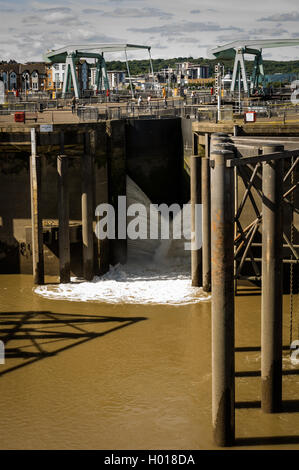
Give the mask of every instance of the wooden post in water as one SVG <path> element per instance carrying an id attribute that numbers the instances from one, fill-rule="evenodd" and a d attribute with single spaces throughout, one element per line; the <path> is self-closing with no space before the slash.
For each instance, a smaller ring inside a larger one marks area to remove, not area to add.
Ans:
<path id="1" fill-rule="evenodd" d="M 263 220 L 262 237 L 262 309 L 261 332 L 261 402 L 262 410 L 267 413 L 277 412 L 281 409 L 282 401 L 282 297 L 283 293 L 282 282 L 283 233 L 282 205 L 283 183 L 283 159 L 263 163 L 263 193 L 262 216 Z M 284 151 L 284 146 L 268 145 L 263 147 L 264 154 Z"/>
<path id="2" fill-rule="evenodd" d="M 93 180 L 93 158 L 90 145 L 91 137 L 91 132 L 85 132 L 84 152 L 81 160 L 82 182 L 82 193 L 81 197 L 82 211 L 82 231 L 83 253 L 83 277 L 87 280 L 92 280 L 94 273 L 94 248 L 93 244 L 94 240 L 93 235 L 93 226 L 94 200 L 93 187 L 94 189 Z"/>
<path id="3" fill-rule="evenodd" d="M 235 377 L 234 354 L 234 223 L 234 169 L 226 167 L 226 159 L 235 157 L 232 151 L 226 150 L 211 150 L 210 158 L 212 164 L 211 173 L 211 248 L 212 270 L 212 420 L 214 439 L 215 443 L 220 446 L 228 446 L 233 444 L 235 432 Z"/>
<path id="4" fill-rule="evenodd" d="M 60 283 L 66 283 L 70 282 L 70 246 L 69 223 L 69 197 L 68 174 L 68 157 L 65 155 L 59 155 L 57 158 L 58 189 L 58 206 L 59 228 L 59 261 Z"/>
<path id="5" fill-rule="evenodd" d="M 41 158 L 37 155 L 36 136 L 36 132 L 35 128 L 31 128 L 31 145 L 30 168 L 31 205 L 32 238 L 32 249 L 33 271 L 33 279 L 35 284 L 44 284 L 44 266 L 43 243 L 43 233 L 41 209 Z"/>

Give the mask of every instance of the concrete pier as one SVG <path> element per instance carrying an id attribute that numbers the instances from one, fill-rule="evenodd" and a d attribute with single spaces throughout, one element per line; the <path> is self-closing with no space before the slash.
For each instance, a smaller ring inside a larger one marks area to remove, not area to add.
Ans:
<path id="1" fill-rule="evenodd" d="M 194 235 L 194 243 L 196 243 L 196 247 L 199 245 L 196 242 L 199 236 L 198 229 L 198 224 L 196 212 L 196 205 L 200 205 L 201 201 L 201 157 L 198 155 L 192 155 L 190 161 L 190 178 L 191 200 L 191 231 Z M 201 249 L 199 248 L 191 249 L 191 270 L 192 286 L 198 287 L 201 286 L 202 281 L 201 268 Z"/>
<path id="2" fill-rule="evenodd" d="M 69 223 L 69 196 L 68 173 L 68 157 L 64 155 L 59 155 L 57 158 L 58 190 L 58 209 L 59 231 L 59 265 L 60 283 L 66 283 L 70 282 L 70 246 Z"/>
<path id="3" fill-rule="evenodd" d="M 36 139 L 36 133 L 34 127 L 31 131 L 31 145 L 30 168 L 30 177 L 31 199 L 31 212 L 32 234 L 32 251 L 33 273 L 33 279 L 35 284 L 44 284 L 44 266 L 43 243 L 43 233 L 41 207 L 41 158 L 37 156 Z"/>
<path id="4" fill-rule="evenodd" d="M 261 381 L 262 391 L 261 400 L 262 410 L 267 413 L 278 412 L 281 408 L 282 392 L 282 269 L 283 229 L 282 216 L 283 212 L 282 199 L 283 177 L 283 160 L 275 160 L 263 163 L 263 197 L 262 214 L 263 218 L 262 239 L 262 311 L 261 344 Z M 268 145 L 263 147 L 263 154 L 283 151 L 283 146 Z"/>
<path id="5" fill-rule="evenodd" d="M 235 410 L 234 406 L 235 394 L 234 338 L 234 221 L 234 186 L 233 182 L 234 174 L 233 168 L 226 168 L 226 159 L 235 156 L 232 152 L 225 150 L 212 150 L 210 157 L 213 164 L 211 171 L 211 185 L 213 189 L 211 193 L 211 248 L 212 270 L 212 420 L 214 439 L 215 443 L 220 446 L 229 446 L 233 444 L 235 432 Z"/>
<path id="6" fill-rule="evenodd" d="M 82 194 L 81 198 L 82 210 L 82 231 L 83 253 L 83 277 L 87 280 L 92 280 L 94 273 L 94 252 L 93 221 L 94 208 L 93 206 L 94 200 L 93 187 L 94 189 L 93 180 L 93 158 L 91 148 L 92 131 L 85 133 L 85 138 L 84 153 L 81 160 L 82 182 Z"/>
<path id="7" fill-rule="evenodd" d="M 205 156 L 201 162 L 201 187 L 202 209 L 202 287 L 205 292 L 210 292 L 211 288 L 211 215 L 210 172 L 210 138 L 209 134 L 206 134 L 205 139 Z"/>

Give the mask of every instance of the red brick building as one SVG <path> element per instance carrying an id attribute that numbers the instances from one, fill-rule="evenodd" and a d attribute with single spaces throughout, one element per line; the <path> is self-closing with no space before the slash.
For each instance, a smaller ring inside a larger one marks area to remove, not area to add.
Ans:
<path id="1" fill-rule="evenodd" d="M 44 63 L 38 62 L 34 62 L 25 64 L 14 63 L 0 64 L 0 79 L 4 82 L 4 86 L 6 91 L 11 91 L 15 90 L 22 91 L 43 91 L 46 87 L 45 88 L 46 76 L 46 67 Z"/>

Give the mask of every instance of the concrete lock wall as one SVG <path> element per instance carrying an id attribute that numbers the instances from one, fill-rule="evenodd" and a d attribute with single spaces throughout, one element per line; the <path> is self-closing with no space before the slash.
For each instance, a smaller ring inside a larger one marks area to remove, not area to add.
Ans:
<path id="1" fill-rule="evenodd" d="M 71 250 L 71 270 L 73 275 L 82 275 L 81 208 L 81 158 L 84 151 L 84 133 L 90 130 L 96 131 L 96 148 L 94 158 L 94 205 L 107 202 L 117 205 L 117 195 L 126 195 L 126 173 L 133 179 L 154 203 L 186 202 L 187 197 L 183 195 L 182 186 L 184 166 L 181 124 L 179 118 L 171 119 L 125 121 L 114 120 L 95 124 L 55 125 L 52 133 L 41 134 L 37 125 L 37 152 L 42 158 L 42 206 L 45 265 L 45 273 L 55 275 L 59 273 L 57 190 L 57 155 L 61 154 L 61 132 L 64 132 L 64 154 L 69 155 L 70 228 Z M 30 128 L 19 128 L 0 128 L 0 273 L 32 273 L 31 230 L 30 180 L 29 168 L 30 146 Z M 106 256 L 105 266 L 119 262 L 125 262 L 126 241 L 117 240 L 100 245 Z M 95 246 L 99 245 L 95 239 Z"/>
<path id="2" fill-rule="evenodd" d="M 30 179 L 29 168 L 30 146 L 28 144 L 29 134 L 24 132 L 21 136 L 12 132 L 0 132 L 0 149 L 1 153 L 0 166 L 0 273 L 32 273 L 31 230 Z M 46 274 L 58 274 L 59 270 L 58 255 L 58 219 L 57 196 L 57 155 L 61 154 L 59 142 L 59 134 L 63 130 L 65 146 L 64 151 L 69 157 L 70 234 L 71 246 L 71 270 L 73 275 L 81 275 L 82 271 L 81 214 L 81 165 L 80 158 L 83 152 L 83 139 L 84 133 L 88 128 L 84 126 L 55 126 L 53 134 L 43 135 L 38 135 L 38 145 L 37 149 L 42 161 L 42 195 L 41 208 L 43 219 L 43 231 Z M 108 200 L 106 123 L 96 125 L 97 148 L 94 159 L 95 163 L 95 205 Z M 20 148 L 25 150 L 16 152 L 14 147 L 3 142 L 10 142 L 18 138 Z"/>

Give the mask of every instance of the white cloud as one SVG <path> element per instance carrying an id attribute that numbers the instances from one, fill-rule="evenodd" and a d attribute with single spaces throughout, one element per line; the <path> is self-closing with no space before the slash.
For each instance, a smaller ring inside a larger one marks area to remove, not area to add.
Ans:
<path id="1" fill-rule="evenodd" d="M 135 8 L 118 8 L 110 12 L 106 12 L 104 16 L 114 17 L 131 18 L 158 17 L 162 19 L 168 19 L 174 16 L 173 15 L 173 14 L 161 10 L 157 8 L 153 8 L 149 7 L 150 8 L 141 8 L 143 9 Z"/>
<path id="2" fill-rule="evenodd" d="M 96 8 L 85 8 L 87 9 L 83 9 L 82 12 L 84 14 L 102 14 L 103 12 L 104 11 Z"/>
<path id="3" fill-rule="evenodd" d="M 0 39 L 1 49 L 0 58 L 14 58 L 18 60 L 41 60 L 46 50 L 63 46 L 70 43 L 113 42 L 122 42 L 151 45 L 153 57 L 170 57 L 191 55 L 197 57 L 206 55 L 206 44 L 211 47 L 238 39 L 261 39 L 298 37 L 298 28 L 299 14 L 297 10 L 298 0 L 286 0 L 282 3 L 277 0 L 272 0 L 271 5 L 267 2 L 232 0 L 225 2 L 221 0 L 159 0 L 89 0 L 85 2 L 78 0 L 0 0 L 0 12 L 1 18 Z M 297 59 L 298 50 L 294 48 L 271 49 L 272 58 Z M 144 52 L 133 51 L 131 57 L 144 58 Z"/>
<path id="4" fill-rule="evenodd" d="M 73 14 L 69 8 L 52 8 L 54 9 L 36 10 L 37 14 L 26 16 L 22 19 L 22 23 L 27 24 L 41 24 L 43 23 L 57 25 L 57 26 L 62 25 L 78 25 L 83 23 L 79 20 L 77 15 Z"/>
<path id="5" fill-rule="evenodd" d="M 130 28 L 129 31 L 143 33 L 154 33 L 159 34 L 162 36 L 181 35 L 186 32 L 190 33 L 192 32 L 196 33 L 200 32 L 229 30 L 232 31 L 240 31 L 240 29 L 236 27 L 232 26 L 222 26 L 218 24 L 208 22 L 204 23 L 198 22 L 190 22 L 183 22 L 166 24 L 159 26 L 153 26 L 148 28 L 138 27 Z"/>
<path id="6" fill-rule="evenodd" d="M 261 18 L 257 21 L 269 21 L 278 22 L 276 21 L 283 22 L 288 22 L 299 21 L 299 12 L 295 11 L 288 13 L 279 13 L 272 15 L 268 16 L 268 17 Z"/>

